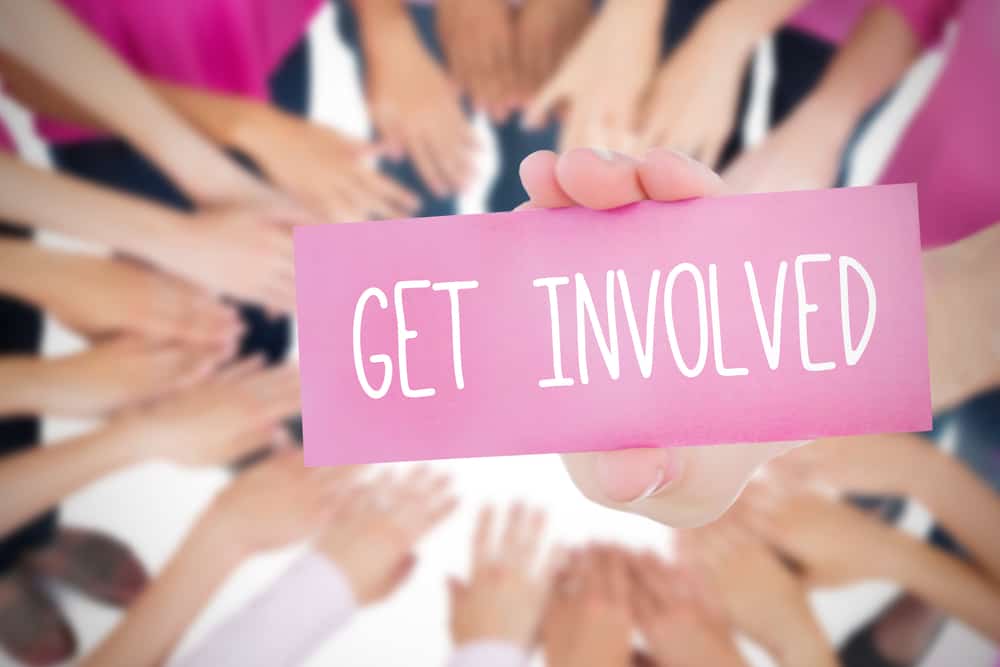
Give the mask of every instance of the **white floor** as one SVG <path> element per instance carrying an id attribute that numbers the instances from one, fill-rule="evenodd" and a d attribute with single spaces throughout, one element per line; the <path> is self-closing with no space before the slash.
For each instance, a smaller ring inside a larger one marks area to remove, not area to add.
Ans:
<path id="1" fill-rule="evenodd" d="M 471 526 L 477 508 L 484 502 L 505 503 L 516 498 L 542 505 L 550 513 L 553 538 L 567 544 L 602 539 L 638 546 L 666 544 L 668 530 L 649 521 L 615 513 L 586 502 L 572 486 L 554 455 L 440 462 L 440 468 L 452 472 L 464 501 L 461 509 L 420 548 L 420 565 L 403 590 L 384 604 L 363 612 L 345 632 L 328 640 L 306 664 L 384 667 L 443 665 L 449 649 L 444 576 L 464 571 Z M 165 465 L 151 465 L 120 472 L 78 493 L 63 503 L 62 521 L 101 529 L 129 541 L 154 572 L 163 565 L 196 516 L 226 480 L 219 471 L 190 472 Z M 315 116 L 319 119 L 361 136 L 367 125 L 351 56 L 332 38 L 330 9 L 326 9 L 313 26 Z M 872 180 L 904 122 L 931 83 L 940 63 L 940 57 L 923 61 L 877 125 L 858 156 L 854 180 L 858 185 Z M 814 595 L 817 610 L 831 639 L 839 640 L 874 613 L 894 594 L 888 584 L 872 584 Z M 256 558 L 236 572 L 198 619 L 187 639 L 188 643 L 270 581 L 293 554 L 289 552 Z M 963 627 L 952 624 L 925 665 L 991 665 L 996 649 Z M 64 590 L 58 593 L 80 637 L 83 652 L 89 651 L 113 626 L 119 614 Z M 40 145 L 28 132 L 26 118 L 8 102 L 0 102 L 0 112 L 16 129 L 20 145 L 33 160 L 44 161 Z M 55 322 L 47 323 L 45 352 L 60 355 L 78 348 L 81 343 Z M 484 186 L 495 167 L 493 154 L 483 154 L 481 183 L 462 200 L 464 211 L 480 211 Z M 52 441 L 91 427 L 88 423 L 46 422 L 46 438 Z M 913 531 L 925 530 L 929 519 L 919 508 L 909 508 L 904 524 Z M 748 124 L 748 136 L 760 137 L 764 108 L 758 103 Z M 765 45 L 757 64 L 765 78 L 770 69 Z M 754 664 L 769 664 L 767 658 L 749 647 Z M 0 654 L 0 666 L 9 660 Z M 59 238 L 46 241 L 64 244 Z"/>

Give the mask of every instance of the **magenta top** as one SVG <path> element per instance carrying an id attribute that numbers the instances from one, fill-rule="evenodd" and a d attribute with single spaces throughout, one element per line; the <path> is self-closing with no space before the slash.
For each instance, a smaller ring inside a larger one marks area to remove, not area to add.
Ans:
<path id="1" fill-rule="evenodd" d="M 855 24 L 872 0 L 812 0 L 789 20 L 788 24 L 793 27 L 835 44 L 842 42 L 848 35 Z"/>
<path id="2" fill-rule="evenodd" d="M 144 75 L 176 83 L 263 100 L 268 99 L 268 80 L 283 58 L 305 33 L 310 20 L 322 5 L 324 0 L 176 0 L 149 2 L 129 0 L 59 0 L 136 70 Z M 42 118 L 37 126 L 43 137 L 55 143 L 76 141 L 94 136 L 92 132 L 64 123 Z"/>
<path id="3" fill-rule="evenodd" d="M 950 18 L 958 16 L 958 32 L 943 69 L 931 92 L 905 131 L 880 178 L 879 183 L 917 182 L 918 188 L 922 242 L 926 249 L 962 239 L 1000 220 L 1000 192 L 995 171 L 996 156 L 1000 154 L 1000 126 L 997 122 L 997 111 L 1000 107 L 1000 3 L 990 0 L 893 0 L 928 45 L 937 40 Z"/>
<path id="4" fill-rule="evenodd" d="M 169 662 L 170 667 L 216 667 L 220 665 L 239 665 L 243 667 L 268 667 L 301 663 L 326 639 L 342 628 L 356 611 L 357 605 L 348 581 L 337 565 L 318 553 L 308 552 L 291 566 L 274 584 L 213 630 L 189 653 Z M 448 667 L 526 667 L 529 657 L 524 650 L 507 642 L 498 640 L 474 642 L 458 647 L 449 660 Z"/>
<path id="5" fill-rule="evenodd" d="M 16 152 L 15 144 L 12 138 L 9 134 L 3 122 L 0 120 L 0 153 L 12 153 Z"/>

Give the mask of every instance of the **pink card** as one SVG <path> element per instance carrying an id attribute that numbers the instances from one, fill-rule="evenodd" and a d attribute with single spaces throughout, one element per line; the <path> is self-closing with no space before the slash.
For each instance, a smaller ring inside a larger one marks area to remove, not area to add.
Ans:
<path id="1" fill-rule="evenodd" d="M 836 435 L 927 430 L 931 421 L 922 273 L 915 185 L 890 186 L 726 197 L 670 203 L 645 202 L 609 212 L 563 209 L 296 228 L 295 241 L 306 463 L 316 465 L 665 446 L 794 440 Z"/>

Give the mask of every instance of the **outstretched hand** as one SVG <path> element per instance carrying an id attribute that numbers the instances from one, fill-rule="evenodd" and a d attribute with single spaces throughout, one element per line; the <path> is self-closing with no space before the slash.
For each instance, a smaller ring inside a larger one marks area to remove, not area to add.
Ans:
<path id="1" fill-rule="evenodd" d="M 643 515 L 672 526 L 691 526 L 706 523 L 721 515 L 737 497 L 749 478 L 760 465 L 800 443 L 765 443 L 691 447 L 618 449 L 631 443 L 609 442 L 607 451 L 563 455 L 563 460 L 574 482 L 586 497 L 600 504 L 623 511 Z M 719 176 L 703 165 L 668 149 L 653 149 L 640 161 L 621 154 L 578 148 L 561 155 L 546 151 L 535 152 L 521 163 L 521 178 L 530 199 L 524 207 L 541 208 L 580 206 L 595 209 L 611 209 L 642 200 L 671 201 L 722 194 L 727 190 Z"/>

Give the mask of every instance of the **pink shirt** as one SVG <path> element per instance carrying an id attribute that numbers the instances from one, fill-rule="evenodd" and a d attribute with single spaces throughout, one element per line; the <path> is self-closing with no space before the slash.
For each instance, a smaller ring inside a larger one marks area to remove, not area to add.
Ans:
<path id="1" fill-rule="evenodd" d="M 813 0 L 790 19 L 789 25 L 827 41 L 836 44 L 844 41 L 857 21 L 872 0 Z"/>
<path id="2" fill-rule="evenodd" d="M 996 160 L 1000 152 L 1000 125 L 997 121 L 1000 104 L 1000 4 L 994 0 L 894 0 L 927 44 L 935 41 L 950 17 L 948 10 L 958 15 L 958 33 L 943 69 L 930 94 L 905 131 L 880 178 L 881 183 L 917 182 L 918 186 L 922 241 L 925 249 L 960 240 L 1000 220 L 1000 188 L 996 172 Z"/>
<path id="3" fill-rule="evenodd" d="M 152 2 L 129 0 L 60 0 L 63 4 L 141 74 L 177 83 L 264 100 L 268 99 L 268 79 L 286 54 L 305 33 L 311 19 L 324 0 L 173 0 Z M 52 142 L 68 142 L 90 137 L 92 133 L 68 124 L 43 119 L 37 124 L 42 135 Z"/>
<path id="4" fill-rule="evenodd" d="M 0 121 L 0 153 L 12 153 L 16 152 L 15 144 L 2 121 Z"/>

